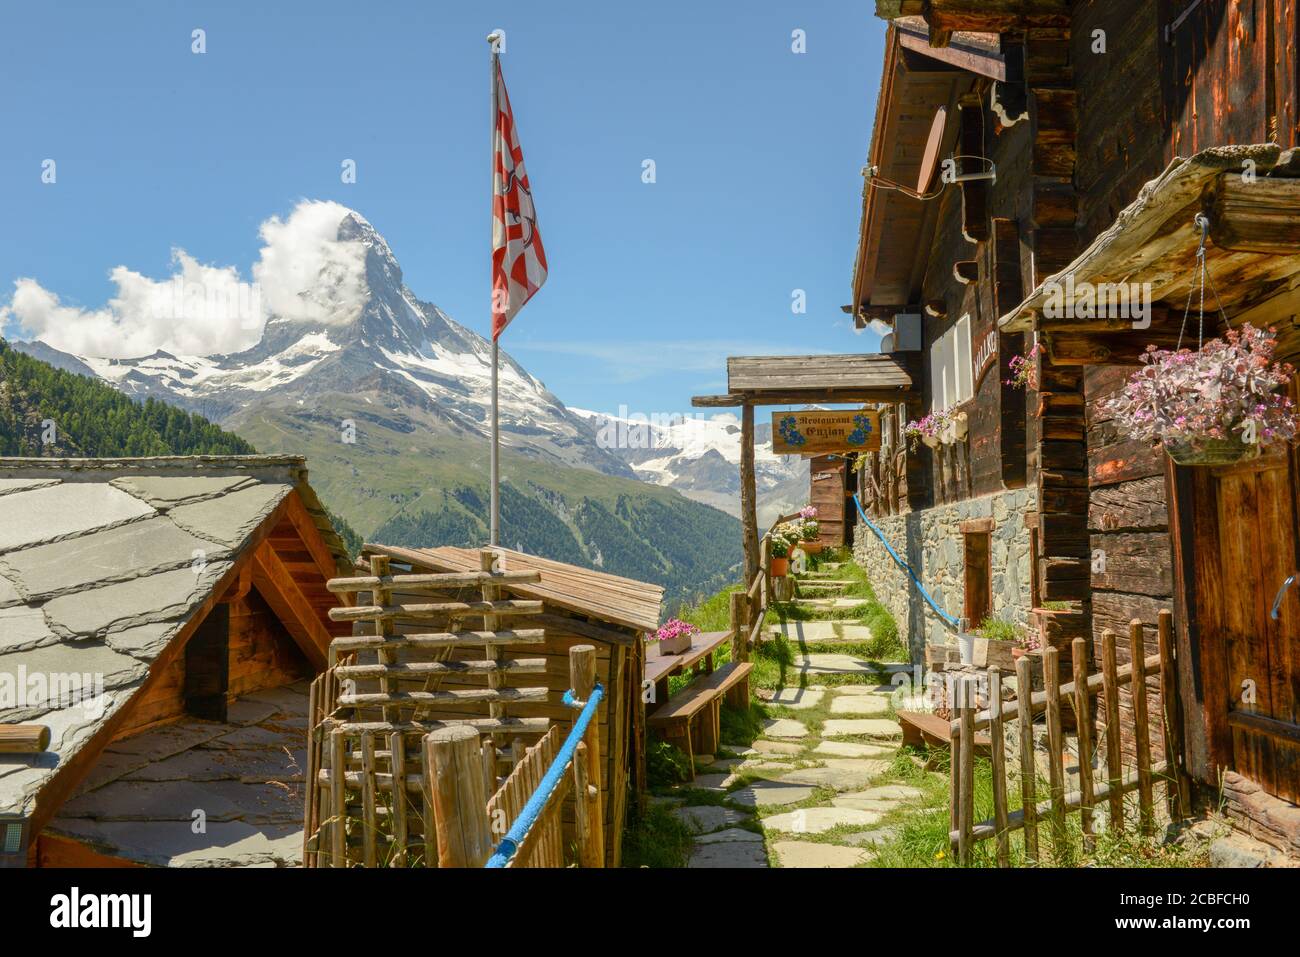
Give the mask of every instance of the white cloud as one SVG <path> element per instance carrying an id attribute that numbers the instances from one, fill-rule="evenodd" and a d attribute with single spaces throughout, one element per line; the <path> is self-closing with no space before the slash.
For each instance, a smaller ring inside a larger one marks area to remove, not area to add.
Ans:
<path id="1" fill-rule="evenodd" d="M 173 274 L 159 281 L 120 265 L 109 271 L 117 293 L 102 308 L 90 310 L 61 303 L 59 297 L 32 278 L 18 278 L 10 304 L 0 310 L 0 324 L 15 322 L 23 336 L 37 338 L 58 349 L 80 355 L 121 358 L 144 356 L 160 349 L 179 355 L 207 355 L 240 351 L 257 343 L 267 320 L 272 316 L 343 324 L 357 317 L 367 297 L 364 245 L 358 241 L 338 241 L 338 225 L 352 211 L 334 202 L 303 200 L 284 221 L 275 216 L 262 223 L 259 234 L 264 244 L 252 269 L 252 282 L 243 282 L 236 268 L 201 264 L 181 248 L 172 250 Z"/>

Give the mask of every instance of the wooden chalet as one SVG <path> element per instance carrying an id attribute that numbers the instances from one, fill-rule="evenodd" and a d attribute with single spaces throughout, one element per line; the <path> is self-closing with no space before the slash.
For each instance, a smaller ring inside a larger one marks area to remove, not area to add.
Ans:
<path id="1" fill-rule="evenodd" d="M 533 572 L 535 580 L 499 586 L 514 599 L 542 605 L 514 620 L 521 629 L 544 629 L 540 642 L 494 645 L 498 658 L 544 660 L 544 669 L 506 670 L 492 687 L 523 690 L 523 695 L 500 704 L 480 700 L 448 701 L 420 711 L 423 724 L 460 721 L 478 715 L 522 720 L 541 719 L 541 725 L 567 726 L 577 713 L 561 700 L 571 685 L 570 648 L 587 644 L 595 647 L 596 679 L 606 690 L 597 713 L 604 837 L 606 866 L 618 867 L 628 800 L 645 789 L 645 706 L 642 693 L 646 635 L 658 628 L 663 588 L 506 549 L 496 549 L 499 571 L 510 573 Z M 481 570 L 481 550 L 455 547 L 409 548 L 367 543 L 358 566 L 365 573 L 380 559 L 393 576 L 474 573 Z M 482 675 L 469 672 L 441 676 L 438 689 L 449 692 L 484 688 Z M 466 645 L 447 650 L 439 660 L 455 663 L 483 659 L 484 649 Z M 429 631 L 428 618 L 397 616 L 392 625 L 396 635 Z M 420 594 L 393 589 L 388 600 L 393 604 L 430 601 L 427 591 Z M 572 839 L 575 808 L 571 797 L 561 810 L 564 832 Z M 506 770 L 514 764 L 510 751 L 497 751 L 499 765 Z M 524 729 L 510 736 L 524 735 L 529 743 L 539 736 Z"/>
<path id="2" fill-rule="evenodd" d="M 0 832 L 5 837 L 0 862 L 10 866 L 281 866 L 296 863 L 301 845 L 301 796 L 308 681 L 325 667 L 327 647 L 341 627 L 329 621 L 327 579 L 351 571 L 351 562 L 310 485 L 302 458 L 256 456 L 129 459 L 0 459 Z"/>
<path id="3" fill-rule="evenodd" d="M 1096 659 L 1104 631 L 1126 634 L 1133 619 L 1144 623 L 1151 654 L 1160 610 L 1173 610 L 1184 761 L 1205 800 L 1217 799 L 1221 782 L 1229 816 L 1255 836 L 1294 856 L 1300 851 L 1300 596 L 1288 585 L 1300 564 L 1300 457 L 1287 448 L 1235 467 L 1176 467 L 1162 451 L 1120 435 L 1102 407 L 1134 371 L 1147 345 L 1170 348 L 1178 341 L 1202 234 L 1195 216 L 1207 217 L 1206 263 L 1228 323 L 1276 328 L 1281 358 L 1295 363 L 1300 347 L 1300 74 L 1295 3 L 1200 2 L 877 0 L 877 13 L 890 21 L 870 161 L 874 175 L 933 197 L 922 201 L 894 189 L 866 188 L 851 307 L 860 325 L 875 321 L 894 327 L 885 348 L 897 348 L 916 315 L 921 317 L 920 403 L 924 412 L 951 405 L 967 419 L 939 448 L 912 451 L 901 441 L 870 461 L 861 483 L 872 515 L 928 583 L 937 579 L 948 609 L 976 620 L 991 576 L 994 611 L 1035 629 L 1062 653 L 1076 635 L 1092 639 Z M 1146 284 L 1144 315 L 1094 308 L 1102 284 Z M 1010 359 L 1036 347 L 1034 389 L 1008 388 Z M 967 176 L 941 190 L 943 160 L 953 156 L 960 175 L 996 169 L 996 179 Z M 963 536 L 959 557 L 931 547 L 931 528 Z M 1120 718 L 1123 751 L 1132 750 L 1133 718 L 1126 690 Z M 882 575 L 889 570 L 859 529 L 859 556 Z M 1207 290 L 1205 338 L 1224 331 Z M 917 600 L 894 600 L 915 626 Z M 1189 335 L 1194 348 L 1199 304 L 1192 301 Z M 992 564 L 979 537 L 992 531 Z"/>

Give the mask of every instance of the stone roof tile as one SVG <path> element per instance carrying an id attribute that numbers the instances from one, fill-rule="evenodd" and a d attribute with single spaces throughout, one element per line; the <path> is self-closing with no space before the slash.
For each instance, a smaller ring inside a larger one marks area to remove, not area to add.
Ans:
<path id="1" fill-rule="evenodd" d="M 67 482 L 15 493 L 0 497 L 0 552 L 68 537 L 154 514 L 155 510 L 147 504 L 105 483 Z"/>

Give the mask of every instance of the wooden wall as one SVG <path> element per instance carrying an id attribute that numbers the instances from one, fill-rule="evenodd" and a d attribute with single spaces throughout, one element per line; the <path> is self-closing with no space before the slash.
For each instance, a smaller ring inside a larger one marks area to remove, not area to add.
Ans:
<path id="1" fill-rule="evenodd" d="M 230 601 L 229 680 L 227 697 L 229 701 L 261 689 L 279 687 L 312 675 L 312 669 L 293 639 L 254 587 L 244 597 Z M 155 725 L 178 719 L 184 715 L 185 654 L 178 654 L 146 696 L 131 704 L 131 712 L 115 739 L 127 737 Z"/>
<path id="2" fill-rule="evenodd" d="M 621 846 L 630 783 L 639 746 L 640 694 L 639 636 L 626 635 L 626 644 L 597 641 L 548 624 L 544 643 L 504 646 L 504 658 L 546 658 L 545 673 L 508 675 L 503 682 L 504 687 L 529 688 L 544 687 L 549 691 L 545 702 L 507 703 L 504 713 L 513 717 L 545 717 L 567 730 L 578 713 L 562 703 L 563 693 L 571 688 L 569 650 L 574 645 L 588 644 L 596 648 L 597 678 L 607 691 L 597 713 L 601 759 L 601 785 L 605 790 L 605 819 L 607 859 L 613 867 L 621 860 Z M 470 714 L 488 714 L 488 706 L 483 701 L 428 711 L 430 717 L 463 717 Z M 485 687 L 486 678 L 472 675 L 443 676 L 438 687 L 448 690 Z M 398 620 L 395 629 L 398 633 L 429 632 L 433 626 L 428 621 Z M 430 602 L 429 593 L 393 592 L 394 604 Z M 483 649 L 453 649 L 450 660 L 482 659 Z M 569 798 L 562 813 L 566 835 L 571 837 L 574 817 L 573 800 Z M 478 588 L 443 594 L 456 600 L 472 600 L 477 596 Z M 437 652 L 411 653 L 410 660 L 434 659 Z M 546 612 L 567 617 L 570 612 L 548 605 Z M 393 574 L 405 574 L 407 568 L 394 564 Z M 420 574 L 435 570 L 422 566 L 410 569 Z M 522 619 L 516 627 L 530 627 Z M 369 626 L 358 626 L 369 634 Z M 364 592 L 359 599 L 369 600 Z"/>
<path id="3" fill-rule="evenodd" d="M 1102 633 L 1108 628 L 1117 634 L 1117 655 L 1120 666 L 1130 661 L 1128 633 L 1132 618 L 1142 620 L 1147 655 L 1159 652 L 1156 627 L 1159 610 L 1174 608 L 1172 559 L 1169 532 L 1164 454 L 1147 444 L 1122 438 L 1101 404 L 1121 389 L 1135 367 L 1127 366 L 1090 367 L 1084 377 L 1087 406 L 1089 494 L 1088 515 L 1092 601 L 1093 669 L 1100 669 Z M 1153 747 L 1163 747 L 1158 675 L 1148 676 L 1150 732 Z M 1131 697 L 1127 687 L 1121 689 L 1121 739 L 1126 758 L 1135 759 Z M 1105 727 L 1105 712 L 1098 712 L 1099 727 Z M 1104 749 L 1104 733 L 1098 736 Z"/>

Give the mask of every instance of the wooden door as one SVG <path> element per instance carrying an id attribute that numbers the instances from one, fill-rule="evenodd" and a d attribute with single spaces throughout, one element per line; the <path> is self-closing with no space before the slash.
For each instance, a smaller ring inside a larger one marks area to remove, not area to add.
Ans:
<path id="1" fill-rule="evenodd" d="M 1227 701 L 1225 747 L 1229 734 L 1232 767 L 1277 797 L 1300 802 L 1300 657 L 1300 580 L 1282 595 L 1276 621 L 1270 614 L 1279 590 L 1300 565 L 1297 531 L 1296 456 L 1283 450 L 1241 465 L 1213 469 L 1209 482 L 1214 492 L 1215 543 L 1218 572 L 1221 578 L 1216 621 L 1202 622 L 1202 649 L 1216 660 L 1206 677 L 1223 684 L 1209 700 Z"/>
<path id="2" fill-rule="evenodd" d="M 843 545 L 845 541 L 844 530 L 845 526 L 844 497 L 845 484 L 844 473 L 844 460 L 836 455 L 814 456 L 810 462 L 810 503 L 818 509 L 819 539 L 825 545 L 835 547 Z"/>

